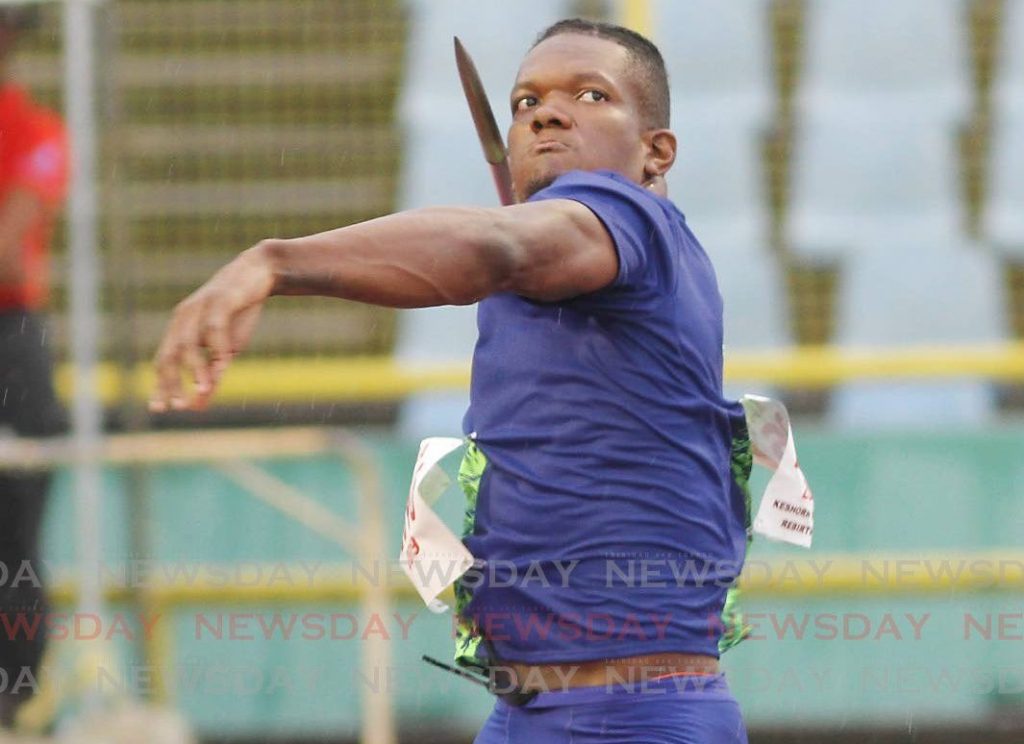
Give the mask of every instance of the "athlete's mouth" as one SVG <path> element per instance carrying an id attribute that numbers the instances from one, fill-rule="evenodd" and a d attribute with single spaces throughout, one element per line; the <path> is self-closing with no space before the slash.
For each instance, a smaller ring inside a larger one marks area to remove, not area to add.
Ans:
<path id="1" fill-rule="evenodd" d="M 531 148 L 535 153 L 546 153 L 567 151 L 569 147 L 563 143 L 556 140 L 543 140 L 535 143 Z"/>

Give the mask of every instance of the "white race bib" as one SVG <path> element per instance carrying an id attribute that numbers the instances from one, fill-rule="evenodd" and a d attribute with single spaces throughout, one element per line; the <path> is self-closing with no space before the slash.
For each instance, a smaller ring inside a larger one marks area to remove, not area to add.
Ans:
<path id="1" fill-rule="evenodd" d="M 740 399 L 745 411 L 755 462 L 774 472 L 766 487 L 753 523 L 753 531 L 768 538 L 810 548 L 813 534 L 813 496 L 798 462 L 793 435 L 787 410 L 780 402 L 762 396 L 749 394 Z"/>
<path id="2" fill-rule="evenodd" d="M 429 609 L 441 613 L 449 608 L 436 597 L 473 565 L 473 557 L 461 541 L 430 507 L 451 481 L 439 465 L 440 461 L 463 444 L 462 439 L 436 437 L 424 439 L 421 443 L 409 491 L 405 513 L 400 560 L 402 568 L 413 584 Z"/>

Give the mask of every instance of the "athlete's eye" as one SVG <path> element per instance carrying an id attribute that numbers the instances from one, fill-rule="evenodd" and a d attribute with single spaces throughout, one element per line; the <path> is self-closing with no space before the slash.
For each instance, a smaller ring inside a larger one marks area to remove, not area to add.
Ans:
<path id="1" fill-rule="evenodd" d="M 608 100 L 608 96 L 599 90 L 592 89 L 581 92 L 579 99 L 588 102 L 595 102 Z"/>
<path id="2" fill-rule="evenodd" d="M 523 96 L 513 101 L 513 112 L 522 111 L 533 106 L 537 105 L 537 98 L 533 96 Z"/>

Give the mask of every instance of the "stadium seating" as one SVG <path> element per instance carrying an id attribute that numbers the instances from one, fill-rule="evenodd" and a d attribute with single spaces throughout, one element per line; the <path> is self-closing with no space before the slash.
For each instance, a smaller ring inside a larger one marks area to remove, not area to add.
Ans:
<path id="1" fill-rule="evenodd" d="M 772 92 L 770 82 L 767 0 L 749 0 L 737 3 L 724 3 L 713 0 L 652 0 L 654 36 L 662 51 L 669 75 L 677 126 L 684 125 L 687 115 L 717 109 L 723 121 L 736 126 L 760 127 L 764 125 L 772 107 Z"/>
<path id="2" fill-rule="evenodd" d="M 994 89 L 994 123 L 989 162 L 989 186 L 985 214 L 985 235 L 999 248 L 1018 257 L 1024 256 L 1024 2 L 1006 2 L 999 57 L 1002 62 L 996 73 Z"/>
<path id="3" fill-rule="evenodd" d="M 760 243 L 764 242 L 767 232 L 763 179 L 757 136 L 743 125 L 721 120 L 715 110 L 699 113 L 695 111 L 674 118 L 674 129 L 678 142 L 677 159 L 668 177 L 671 196 L 691 221 L 707 229 L 711 222 L 718 226 L 717 231 L 728 231 Z"/>
<path id="4" fill-rule="evenodd" d="M 857 0 L 816 0 L 806 4 L 806 54 L 800 94 L 805 110 L 823 110 L 846 104 L 851 99 L 859 99 L 866 105 L 896 113 L 899 109 L 926 114 L 935 121 L 950 123 L 958 119 L 969 103 L 969 81 L 966 48 L 966 4 L 961 0 Z"/>
<path id="5" fill-rule="evenodd" d="M 970 97 L 965 4 L 958 0 L 848 3 L 841 0 L 822 0 L 807 5 L 807 46 L 803 80 L 797 95 L 797 121 L 787 233 L 789 246 L 797 260 L 827 262 L 840 268 L 835 341 L 839 346 L 875 348 L 986 342 L 1005 337 L 1000 276 L 993 256 L 965 239 L 965 215 L 960 196 L 957 128 L 968 116 Z M 990 384 L 975 380 L 858 383 L 839 386 L 834 394 L 830 418 L 841 426 L 923 426 L 982 422 L 994 411 L 994 393 Z"/>
<path id="6" fill-rule="evenodd" d="M 805 70 L 797 97 L 798 115 L 792 177 L 792 202 L 788 225 L 789 243 L 798 257 L 833 259 L 865 242 L 914 227 L 928 235 L 943 236 L 961 233 L 962 213 L 957 185 L 958 169 L 955 146 L 956 126 L 967 117 L 969 100 L 965 8 L 961 0 L 909 0 L 894 4 L 881 0 L 853 3 L 842 0 L 822 0 L 807 5 Z"/>
<path id="7" fill-rule="evenodd" d="M 352 0 L 348 2 L 244 0 L 157 2 L 126 0 L 106 6 L 99 31 L 102 52 L 100 116 L 104 275 L 103 325 L 115 331 L 102 334 L 100 353 L 104 359 L 148 358 L 166 323 L 169 308 L 236 253 L 264 237 L 299 235 L 374 217 L 394 208 L 400 150 L 393 116 L 405 29 L 400 0 Z M 290 355 L 382 353 L 392 345 L 393 311 L 347 303 L 298 298 L 270 305 L 250 348 L 250 358 Z M 59 35 L 47 32 L 23 40 L 13 72 L 47 103 L 60 110 L 61 73 Z M 66 356 L 69 330 L 64 312 L 70 278 L 59 251 L 55 261 L 53 324 L 57 357 Z M 60 4 L 43 3 L 48 28 L 59 28 Z"/>
<path id="8" fill-rule="evenodd" d="M 506 94 L 520 56 L 544 24 L 602 3 L 534 0 L 506 8 L 446 0 L 362 0 L 339 4 L 323 0 L 235 0 L 162 2 L 123 0 L 105 14 L 104 57 L 110 71 L 103 107 L 105 240 L 108 267 L 105 319 L 123 332 L 106 334 L 101 354 L 107 359 L 149 354 L 170 306 L 236 250 L 265 235 L 293 235 L 374 216 L 394 208 L 453 202 L 494 205 L 497 199 L 463 100 L 452 57 L 451 36 L 458 33 L 475 55 L 502 129 L 508 124 Z M 791 339 L 781 264 L 768 242 L 780 235 L 801 269 L 820 260 L 840 268 L 836 340 L 842 343 L 888 343 L 885 318 L 862 309 L 894 307 L 901 290 L 870 281 L 871 271 L 905 262 L 888 246 L 899 237 L 927 248 L 929 262 L 968 267 L 993 261 L 961 240 L 964 208 L 958 182 L 957 127 L 971 112 L 972 91 L 977 118 L 991 110 L 992 135 L 971 205 L 981 204 L 983 237 L 1016 260 L 1024 250 L 1024 0 L 1005 0 L 1000 15 L 980 0 L 843 0 L 779 1 L 651 0 L 653 36 L 665 55 L 673 89 L 673 125 L 681 144 L 669 190 L 715 263 L 726 304 L 726 343 L 731 349 L 783 345 Z M 386 353 L 392 349 L 394 314 L 353 304 L 293 300 L 271 303 L 251 356 Z M 400 359 L 466 359 L 475 333 L 472 309 L 403 313 L 397 352 Z M 13 72 L 47 102 L 59 107 L 61 76 L 58 37 L 40 33 L 22 46 Z M 988 7 L 1001 42 L 990 90 L 981 62 L 973 92 L 966 8 Z M 64 348 L 67 269 L 59 254 L 55 263 L 55 336 Z M 999 338 L 1003 324 L 987 309 L 979 313 L 980 338 Z M 956 302 L 996 298 L 987 267 L 977 290 Z M 829 305 L 818 285 L 795 298 L 796 307 Z M 905 329 L 907 343 L 938 341 L 925 321 L 923 330 Z M 761 150 L 772 152 L 771 192 L 766 196 Z M 981 133 L 988 119 L 971 119 Z"/>
<path id="9" fill-rule="evenodd" d="M 1024 115 L 1024 4 L 1017 0 L 1007 0 L 1003 5 L 1003 16 L 1001 28 L 998 58 L 1000 62 L 996 77 L 994 89 L 997 106 L 1004 110 L 1013 110 L 1019 121 Z"/>
<path id="10" fill-rule="evenodd" d="M 961 233 L 963 217 L 958 190 L 958 171 L 955 134 L 950 126 L 914 112 L 899 113 L 862 105 L 858 100 L 844 103 L 834 102 L 828 108 L 805 112 L 798 126 L 793 165 L 792 201 L 788 227 L 791 248 L 798 257 L 833 259 L 892 232 L 922 234 L 938 237 Z"/>
<path id="11" fill-rule="evenodd" d="M 990 165 L 990 184 L 985 213 L 985 223 L 986 236 L 1001 250 L 1019 257 L 1024 256 L 1024 109 L 1021 115 L 1008 111 L 1001 112 L 996 121 L 993 134 Z"/>
<path id="12" fill-rule="evenodd" d="M 861 246 L 844 265 L 840 288 L 836 344 L 846 347 L 896 348 L 911 345 L 979 344 L 1001 340 L 1005 334 L 1004 296 L 997 265 L 983 247 L 954 238 L 932 239 L 916 230 Z M 929 426 L 945 424 L 969 425 L 984 422 L 995 412 L 994 388 L 983 380 L 937 380 L 900 383 L 850 383 L 835 390 L 831 415 L 833 422 L 846 427 Z"/>

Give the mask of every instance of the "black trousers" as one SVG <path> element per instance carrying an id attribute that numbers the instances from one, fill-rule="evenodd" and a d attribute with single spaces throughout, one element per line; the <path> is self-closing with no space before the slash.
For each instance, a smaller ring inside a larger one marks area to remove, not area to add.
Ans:
<path id="1" fill-rule="evenodd" d="M 18 680 L 27 681 L 26 670 L 36 679 L 38 666 L 45 647 L 45 622 L 36 622 L 36 618 L 45 618 L 47 607 L 41 581 L 46 573 L 39 557 L 40 530 L 51 474 L 47 472 L 22 472 L 3 470 L 0 474 L 0 580 L 0 616 L 0 647 L 0 692 L 29 697 L 35 685 L 16 685 Z M 22 311 L 0 311 L 0 427 L 12 428 L 19 436 L 44 437 L 62 433 L 66 428 L 66 417 L 55 395 L 52 378 L 52 357 L 44 323 L 38 314 Z"/>

